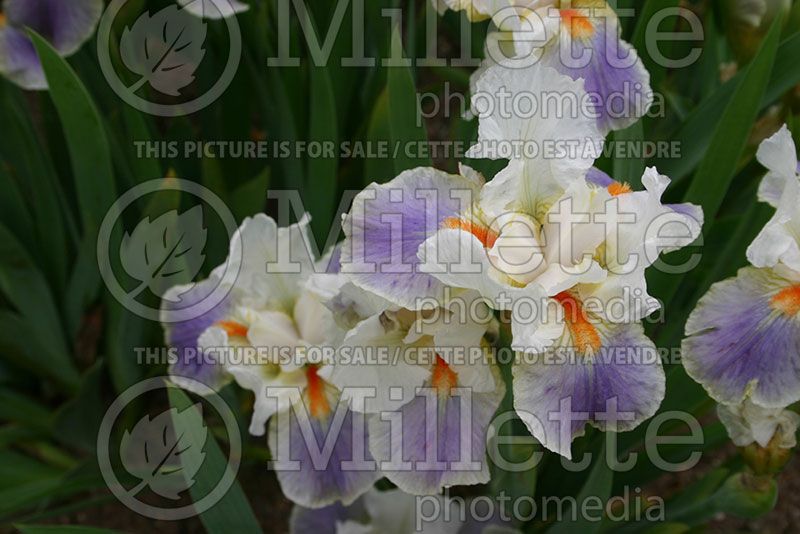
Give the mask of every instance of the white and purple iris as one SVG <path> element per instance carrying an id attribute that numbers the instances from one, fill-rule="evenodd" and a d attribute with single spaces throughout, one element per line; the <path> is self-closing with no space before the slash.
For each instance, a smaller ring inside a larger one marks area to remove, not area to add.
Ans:
<path id="1" fill-rule="evenodd" d="M 313 347 L 334 346 L 344 334 L 313 288 L 313 277 L 334 277 L 338 266 L 335 258 L 329 255 L 315 265 L 311 253 L 308 216 L 290 227 L 281 228 L 269 217 L 261 214 L 245 220 L 232 239 L 229 258 L 206 279 L 196 284 L 172 287 L 162 298 L 162 316 L 167 344 L 177 349 L 177 361 L 169 368 L 172 380 L 183 387 L 193 389 L 185 377 L 200 381 L 217 390 L 233 378 L 243 388 L 253 391 L 255 399 L 250 431 L 254 435 L 264 435 L 269 421 L 269 444 L 276 462 L 297 462 L 297 468 L 276 470 L 284 493 L 293 500 L 306 506 L 319 507 L 338 501 L 349 503 L 370 487 L 378 477 L 377 471 L 347 471 L 341 465 L 353 459 L 352 441 L 359 428 L 351 412 L 338 402 L 339 391 L 322 378 L 321 363 L 309 361 L 307 355 Z M 337 422 L 327 469 L 318 469 L 314 456 L 326 441 L 333 420 Z M 228 285 L 229 292 L 222 302 L 197 313 L 198 306 L 219 284 Z M 293 446 L 290 450 L 278 446 L 278 436 L 288 436 Z M 259 353 L 246 358 L 246 348 L 259 347 Z M 368 436 L 363 435 L 362 450 L 366 449 Z M 301 440 L 304 432 L 315 437 Z M 267 388 L 275 388 L 275 393 L 269 396 Z"/>
<path id="2" fill-rule="evenodd" d="M 753 440 L 764 446 L 769 438 L 763 428 L 759 431 L 749 423 L 755 420 L 751 415 L 733 427 L 725 421 L 736 421 L 731 414 L 771 413 L 773 417 L 784 408 L 800 400 L 800 240 L 800 181 L 796 149 L 786 125 L 759 146 L 757 160 L 769 170 L 759 186 L 758 198 L 776 208 L 775 214 L 747 249 L 747 258 L 751 265 L 740 269 L 737 276 L 714 284 L 700 300 L 687 322 L 685 338 L 682 345 L 683 363 L 690 376 L 703 385 L 711 397 L 722 405 L 720 415 L 733 437 L 742 434 L 741 427 L 752 428 Z"/>
<path id="3" fill-rule="evenodd" d="M 603 133 L 628 127 L 646 113 L 653 101 L 649 74 L 632 46 L 620 38 L 621 31 L 618 17 L 605 0 L 434 0 L 438 6 L 465 11 L 472 21 L 492 18 L 494 31 L 487 36 L 486 57 L 484 64 L 473 76 L 473 89 L 488 65 L 500 63 L 515 68 L 527 69 L 532 65 L 548 66 L 574 80 L 583 80 L 598 127 Z"/>
<path id="4" fill-rule="evenodd" d="M 645 191 L 634 191 L 592 167 L 592 156 L 550 158 L 512 154 L 508 166 L 486 184 L 480 174 L 462 165 L 459 176 L 428 168 L 408 170 L 384 185 L 373 184 L 357 196 L 344 224 L 346 239 L 342 247 L 342 271 L 362 290 L 372 292 L 400 307 L 419 310 L 450 295 L 477 294 L 490 308 L 510 313 L 512 347 L 521 354 L 513 368 L 515 408 L 534 436 L 550 450 L 569 457 L 571 443 L 587 423 L 609 429 L 600 416 L 613 400 L 625 418 L 616 422 L 616 430 L 630 429 L 654 413 L 664 396 L 664 375 L 652 342 L 645 337 L 639 321 L 660 306 L 647 294 L 644 273 L 661 252 L 677 249 L 695 240 L 701 231 L 702 213 L 695 205 L 664 205 L 660 199 L 670 180 L 651 168 L 642 176 Z M 585 150 L 577 149 L 576 154 L 592 154 L 601 137 L 592 121 L 584 117 L 548 117 L 543 107 L 538 115 L 523 117 L 502 114 L 499 106 L 488 106 L 491 112 L 480 116 L 479 138 L 469 155 L 496 157 L 491 147 L 515 140 L 544 144 L 548 139 L 570 139 L 570 133 L 582 132 Z M 540 95 L 556 90 L 582 91 L 582 84 L 547 67 L 517 70 L 498 65 L 488 68 L 477 84 L 486 95 L 496 93 L 501 86 Z M 565 399 L 571 402 L 572 425 L 565 431 L 554 418 Z M 544 356 L 554 352 L 574 355 L 556 364 L 546 364 Z M 623 349 L 634 356 L 621 363 L 614 355 Z"/>
<path id="5" fill-rule="evenodd" d="M 263 214 L 246 220 L 233 239 L 227 268 L 217 268 L 205 282 L 174 288 L 164 296 L 163 312 L 167 341 L 184 355 L 170 370 L 176 383 L 189 376 L 217 388 L 232 379 L 256 394 L 250 433 L 267 436 L 282 488 L 289 498 L 310 509 L 352 503 L 382 475 L 408 494 L 436 494 L 448 486 L 487 483 L 486 435 L 506 389 L 491 349 L 499 315 L 507 318 L 517 359 L 512 367 L 514 407 L 533 435 L 548 449 L 569 457 L 573 440 L 589 424 L 612 431 L 631 429 L 655 412 L 664 396 L 664 373 L 653 343 L 645 336 L 640 321 L 660 306 L 647 292 L 644 272 L 662 252 L 686 246 L 700 234 L 703 213 L 696 206 L 663 204 L 661 198 L 670 180 L 649 167 L 642 177 L 643 191 L 636 191 L 592 167 L 608 130 L 621 124 L 580 111 L 548 108 L 548 95 L 571 95 L 581 102 L 590 84 L 588 77 L 544 61 L 523 70 L 502 64 L 487 66 L 476 79 L 472 105 L 479 122 L 478 138 L 468 157 L 509 160 L 492 181 L 462 164 L 457 175 L 430 168 L 410 169 L 386 184 L 372 184 L 358 194 L 342 224 L 346 237 L 321 267 L 309 252 L 308 219 L 284 229 Z M 557 12 L 561 25 L 591 46 L 600 23 L 563 9 Z M 231 363 L 230 352 L 252 348 L 268 349 L 268 355 L 289 347 L 290 359 Z M 230 289 L 224 301 L 190 317 L 185 308 L 203 300 L 220 284 Z M 522 109 L 504 109 L 503 94 L 532 96 L 539 105 Z M 335 348 L 333 361 L 320 364 L 305 358 L 311 348 Z M 606 79 L 605 63 L 592 69 L 597 82 Z M 472 3 L 478 15 L 496 2 Z M 189 359 L 196 346 L 210 358 Z M 328 452 L 327 462 L 320 464 L 318 448 Z M 609 87 L 593 87 L 605 99 Z M 360 459 L 365 464 L 356 469 L 345 468 Z M 239 273 L 233 281 L 226 278 L 228 270 Z"/>
<path id="6" fill-rule="evenodd" d="M 0 73 L 24 89 L 35 90 L 47 89 L 47 82 L 40 62 L 32 42 L 25 32 L 25 28 L 29 27 L 50 42 L 59 54 L 66 57 L 76 52 L 85 41 L 92 35 L 104 8 L 103 0 L 4 0 L 0 6 Z"/>

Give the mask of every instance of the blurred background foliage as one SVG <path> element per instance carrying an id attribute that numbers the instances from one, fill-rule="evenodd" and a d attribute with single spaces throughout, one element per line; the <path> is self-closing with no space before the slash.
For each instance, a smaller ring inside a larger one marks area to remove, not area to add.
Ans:
<path id="1" fill-rule="evenodd" d="M 346 67 L 339 60 L 352 55 L 352 6 L 347 4 L 326 65 L 313 64 L 300 20 L 308 20 L 321 44 L 340 5 L 332 0 L 307 1 L 307 19 L 291 11 L 289 42 L 292 55 L 302 59 L 297 67 L 268 67 L 267 58 L 277 56 L 281 31 L 277 1 L 249 0 L 251 10 L 237 17 L 244 41 L 240 67 L 228 90 L 212 105 L 190 116 L 157 118 L 130 108 L 112 91 L 98 68 L 94 38 L 65 62 L 43 40 L 36 43 L 52 90 L 32 94 L 0 79 L 0 381 L 0 523 L 35 524 L 114 504 L 98 470 L 95 452 L 98 427 L 106 408 L 118 393 L 145 377 L 163 375 L 165 368 L 138 366 L 132 348 L 161 345 L 161 326 L 125 311 L 103 286 L 95 253 L 98 228 L 112 202 L 133 185 L 164 176 L 193 180 L 212 190 L 228 205 L 238 220 L 260 211 L 276 214 L 276 204 L 266 199 L 267 190 L 297 189 L 312 218 L 316 239 L 321 246 L 355 192 L 371 182 L 385 182 L 404 169 L 428 164 L 455 171 L 458 162 L 452 158 L 286 158 L 276 159 L 139 157 L 137 143 L 207 140 L 348 141 L 475 140 L 477 123 L 463 118 L 456 106 L 417 125 L 417 93 L 468 94 L 470 68 L 461 66 Z M 617 8 L 634 8 L 636 16 L 621 19 L 625 39 L 633 43 L 652 74 L 653 88 L 663 96 L 663 113 L 612 135 L 614 140 L 679 142 L 681 158 L 601 158 L 596 165 L 636 187 L 645 165 L 654 165 L 673 179 L 668 200 L 700 203 L 707 214 L 703 246 L 665 257 L 666 264 L 678 264 L 700 250 L 703 259 L 688 275 L 671 275 L 651 269 L 651 293 L 664 301 L 665 314 L 646 326 L 660 347 L 678 348 L 687 315 L 711 283 L 731 275 L 745 263 L 744 249 L 770 215 L 768 206 L 756 203 L 755 191 L 763 171 L 753 159 L 757 143 L 787 121 L 796 137 L 800 134 L 800 3 L 778 2 L 758 28 L 740 26 L 738 0 L 679 2 L 703 21 L 704 40 L 662 41 L 661 48 L 666 56 L 680 59 L 699 46 L 702 55 L 689 67 L 668 70 L 653 61 L 646 44 L 648 20 L 659 9 L 679 6 L 678 0 L 619 0 Z M 723 512 L 748 516 L 762 515 L 774 507 L 776 486 L 770 478 L 753 485 L 740 457 L 731 455 L 702 477 L 683 479 L 667 504 L 667 521 L 658 532 L 684 532 Z M 633 470 L 613 474 L 602 464 L 589 472 L 569 472 L 549 453 L 539 467 L 522 473 L 495 472 L 491 486 L 470 491 L 519 495 L 616 495 L 626 485 L 642 487 L 665 475 L 640 454 Z M 364 49 L 367 57 L 425 57 L 425 16 L 434 17 L 425 0 L 370 0 L 364 3 Z M 667 365 L 668 388 L 661 412 L 686 409 L 705 423 L 702 443 L 659 445 L 662 455 L 678 463 L 698 451 L 706 455 L 728 443 L 724 429 L 708 411 L 714 404 L 677 364 Z M 259 531 L 253 510 L 264 526 L 264 509 L 287 510 L 278 491 L 249 492 L 247 484 L 201 517 L 207 531 Z M 480 58 L 488 23 L 466 24 L 459 12 L 437 17 L 439 57 L 455 58 L 464 39 Z M 246 437 L 250 398 L 229 387 L 222 394 L 239 415 L 245 446 L 241 477 L 253 470 L 265 471 L 266 447 L 262 440 Z M 197 75 L 211 80 L 227 57 L 228 43 L 224 21 L 208 21 L 207 57 Z M 140 218 L 191 206 L 194 199 L 167 191 L 137 205 L 125 221 L 128 232 Z M 210 221 L 205 272 L 225 259 L 228 242 L 223 230 Z M 551 525 L 536 518 L 525 528 L 531 531 L 576 529 L 587 532 L 621 527 L 607 523 Z M 647 437 L 644 426 L 619 436 L 618 456 L 642 450 Z M 573 446 L 576 453 L 602 450 L 603 435 L 591 430 Z M 160 10 L 167 1 L 128 0 L 126 14 Z M 537 445 L 504 445 L 508 457 L 523 458 Z M 663 31 L 689 31 L 682 19 L 669 17 L 658 28 Z M 503 162 L 469 161 L 490 178 Z M 381 13 L 384 7 L 402 10 L 401 28 Z M 124 414 L 133 423 L 149 408 L 136 403 Z M 660 433 L 687 434 L 687 426 L 674 423 L 662 426 Z M 524 426 L 513 420 L 499 432 L 525 435 Z M 630 522 L 622 531 L 655 531 L 652 525 Z M 225 449 L 219 420 L 208 421 Z M 119 249 L 120 233 L 114 235 L 111 251 Z M 119 34 L 127 20 L 114 25 Z"/>

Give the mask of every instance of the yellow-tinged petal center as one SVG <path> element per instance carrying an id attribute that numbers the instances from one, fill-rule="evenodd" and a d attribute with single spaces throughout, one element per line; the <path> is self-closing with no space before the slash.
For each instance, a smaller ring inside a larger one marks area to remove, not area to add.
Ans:
<path id="1" fill-rule="evenodd" d="M 773 308 L 789 316 L 793 316 L 800 312 L 800 283 L 783 289 L 771 297 L 770 303 Z"/>
<path id="2" fill-rule="evenodd" d="M 234 337 L 247 338 L 249 327 L 243 324 L 233 321 L 220 321 L 216 323 L 216 325 L 226 331 L 229 337 Z"/>
<path id="3" fill-rule="evenodd" d="M 489 228 L 477 222 L 456 217 L 447 217 L 442 223 L 442 227 L 450 229 L 459 229 L 470 233 L 478 239 L 483 244 L 485 248 L 491 248 L 494 244 L 498 237 L 498 234 Z"/>
<path id="4" fill-rule="evenodd" d="M 321 377 L 319 377 L 317 366 L 309 364 L 306 368 L 307 387 L 306 391 L 309 403 L 309 412 L 311 416 L 318 419 L 327 416 L 331 410 L 325 391 L 325 383 Z"/>
<path id="5" fill-rule="evenodd" d="M 588 16 L 581 14 L 580 10 L 572 9 L 561 9 L 560 12 L 562 23 L 573 38 L 587 38 L 592 36 L 594 32 L 593 26 Z"/>
<path id="6" fill-rule="evenodd" d="M 565 313 L 565 319 L 571 335 L 574 341 L 576 349 L 583 353 L 591 352 L 593 354 L 598 352 L 601 347 L 601 341 L 600 336 L 596 328 L 589 320 L 580 302 L 574 297 L 565 291 L 553 297 L 563 306 Z"/>
<path id="7" fill-rule="evenodd" d="M 439 394 L 444 395 L 449 395 L 452 388 L 456 387 L 457 383 L 457 374 L 441 357 L 437 355 L 433 366 L 431 382 L 433 387 L 438 390 Z"/>

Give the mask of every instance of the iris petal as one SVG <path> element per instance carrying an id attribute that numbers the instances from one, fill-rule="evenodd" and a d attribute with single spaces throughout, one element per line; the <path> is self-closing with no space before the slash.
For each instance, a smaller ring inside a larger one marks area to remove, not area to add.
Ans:
<path id="1" fill-rule="evenodd" d="M 739 404 L 747 397 L 759 406 L 779 408 L 800 400 L 800 319 L 796 313 L 788 315 L 785 302 L 773 300 L 781 295 L 781 291 L 792 286 L 792 282 L 782 278 L 772 270 L 747 267 L 740 270 L 736 277 L 714 284 L 700 301 L 687 322 L 686 337 L 682 344 L 683 363 L 690 376 L 703 385 L 714 399 L 724 404 Z"/>

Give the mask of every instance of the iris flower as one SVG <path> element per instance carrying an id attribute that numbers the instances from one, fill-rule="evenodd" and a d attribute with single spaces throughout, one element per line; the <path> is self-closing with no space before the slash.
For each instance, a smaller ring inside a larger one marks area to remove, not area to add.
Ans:
<path id="1" fill-rule="evenodd" d="M 737 276 L 714 284 L 702 298 L 688 319 L 685 338 L 682 345 L 683 363 L 689 375 L 705 387 L 712 398 L 723 404 L 738 405 L 746 400 L 765 408 L 782 408 L 800 400 L 800 243 L 798 239 L 800 227 L 800 187 L 796 149 L 786 125 L 759 146 L 757 160 L 769 170 L 759 186 L 758 198 L 776 208 L 776 212 L 747 249 L 747 257 L 751 265 L 740 269 Z"/>
<path id="2" fill-rule="evenodd" d="M 504 63 L 513 68 L 527 68 L 532 62 L 551 67 L 575 80 L 583 79 L 587 93 L 591 96 L 598 127 L 605 133 L 630 126 L 646 113 L 653 100 L 649 74 L 632 46 L 620 37 L 621 30 L 618 18 L 612 8 L 603 0 L 445 0 L 444 5 L 455 10 L 464 10 L 473 21 L 491 17 L 496 30 L 487 36 L 487 58 L 484 66 L 473 75 L 478 80 L 488 64 Z M 521 60 L 516 66 L 506 58 Z"/>
<path id="3" fill-rule="evenodd" d="M 0 73 L 24 89 L 33 90 L 47 90 L 47 82 L 40 62 L 32 42 L 26 34 L 24 28 L 28 27 L 40 34 L 51 44 L 61 56 L 66 57 L 76 52 L 93 33 L 102 13 L 104 5 L 102 0 L 4 0 L 0 8 Z"/>
<path id="4" fill-rule="evenodd" d="M 368 436 L 356 434 L 361 426 L 344 404 L 339 402 L 339 390 L 321 377 L 324 362 L 312 361 L 307 357 L 310 349 L 336 346 L 344 333 L 336 324 L 331 313 L 311 288 L 310 279 L 323 267 L 337 267 L 330 257 L 315 265 L 310 252 L 309 218 L 305 217 L 297 224 L 282 229 L 268 216 L 260 214 L 245 220 L 232 239 L 229 259 L 206 279 L 197 284 L 173 287 L 165 294 L 162 309 L 167 343 L 178 349 L 178 360 L 170 369 L 173 381 L 185 388 L 193 389 L 185 377 L 201 381 L 217 389 L 233 378 L 242 387 L 255 393 L 255 401 L 250 429 L 252 435 L 264 435 L 269 421 L 268 442 L 276 464 L 277 477 L 285 495 L 294 501 L 309 507 L 321 507 L 339 501 L 350 503 L 370 487 L 379 476 L 376 469 L 356 471 L 342 467 L 355 456 L 352 447 L 354 439 L 363 439 L 362 450 L 366 450 Z M 223 302 L 194 317 L 179 322 L 192 308 L 187 306 L 201 301 L 218 284 L 229 284 L 229 294 Z M 331 455 L 321 468 L 316 455 L 325 449 L 322 443 L 331 443 Z M 251 354 L 258 359 L 243 359 L 248 347 L 261 350 Z M 196 358 L 191 350 L 199 348 L 206 358 Z M 288 450 L 280 445 L 287 437 L 291 446 Z M 289 462 L 296 462 L 298 467 L 288 468 Z M 367 451 L 365 461 L 372 461 Z"/>
<path id="5" fill-rule="evenodd" d="M 699 236 L 703 214 L 695 205 L 665 205 L 660 199 L 670 180 L 650 167 L 641 178 L 646 190 L 637 192 L 591 167 L 598 133 L 593 122 L 581 116 L 547 117 L 542 108 L 537 116 L 520 117 L 495 108 L 480 118 L 478 143 L 468 152 L 471 157 L 499 157 L 492 147 L 518 140 L 543 144 L 549 139 L 570 139 L 578 131 L 588 138 L 573 154 L 556 157 L 512 155 L 508 165 L 486 184 L 475 171 L 462 166 L 460 176 L 425 168 L 406 171 L 387 184 L 371 186 L 358 196 L 344 226 L 347 237 L 343 250 L 343 267 L 355 284 L 401 306 L 412 307 L 440 298 L 447 288 L 479 294 L 493 309 L 510 311 L 513 348 L 523 354 L 514 366 L 515 408 L 536 438 L 550 449 L 569 457 L 571 440 L 580 434 L 586 422 L 608 429 L 600 416 L 615 398 L 622 419 L 616 430 L 630 429 L 655 412 L 664 394 L 664 376 L 654 345 L 644 335 L 639 321 L 660 306 L 646 291 L 644 273 L 661 252 L 683 247 Z M 581 84 L 546 66 L 514 71 L 495 65 L 477 82 L 483 94 L 531 92 L 542 95 L 553 88 L 581 91 Z M 584 415 L 563 433 L 552 417 L 566 398 L 571 399 L 571 410 Z M 555 353 L 562 356 L 556 364 L 546 364 L 543 357 Z"/>

